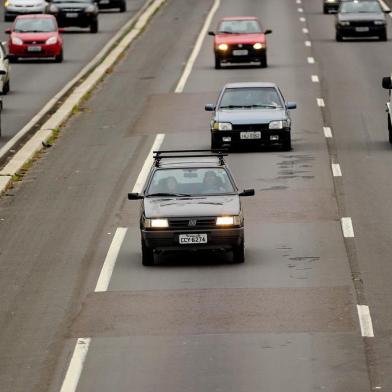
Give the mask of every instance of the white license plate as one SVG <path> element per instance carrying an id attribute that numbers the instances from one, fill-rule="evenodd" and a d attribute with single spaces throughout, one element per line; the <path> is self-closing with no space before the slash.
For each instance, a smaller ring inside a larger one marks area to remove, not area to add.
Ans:
<path id="1" fill-rule="evenodd" d="M 98 3 L 101 4 L 108 4 L 111 2 L 108 0 L 102 0 Z"/>
<path id="2" fill-rule="evenodd" d="M 179 236 L 179 243 L 182 244 L 186 245 L 197 244 L 203 244 L 207 243 L 207 234 L 182 234 L 180 235 Z"/>
<path id="3" fill-rule="evenodd" d="M 271 141 L 275 141 L 279 140 L 279 136 L 277 135 L 271 135 L 270 138 Z"/>
<path id="4" fill-rule="evenodd" d="M 232 53 L 235 56 L 244 56 L 248 55 L 248 50 L 233 50 Z"/>
<path id="5" fill-rule="evenodd" d="M 261 137 L 261 132 L 257 131 L 253 131 L 255 132 L 241 132 L 240 134 L 240 138 L 243 139 L 260 139 Z"/>
<path id="6" fill-rule="evenodd" d="M 78 17 L 78 13 L 66 13 L 66 17 L 71 18 L 76 18 Z"/>
<path id="7" fill-rule="evenodd" d="M 358 32 L 367 32 L 369 31 L 369 27 L 356 27 L 355 31 Z"/>
<path id="8" fill-rule="evenodd" d="M 26 49 L 30 52 L 40 52 L 42 50 L 41 46 L 30 46 Z"/>

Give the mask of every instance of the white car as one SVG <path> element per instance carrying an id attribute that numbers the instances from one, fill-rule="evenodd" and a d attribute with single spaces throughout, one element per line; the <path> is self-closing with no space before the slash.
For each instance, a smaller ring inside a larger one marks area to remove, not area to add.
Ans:
<path id="1" fill-rule="evenodd" d="M 44 0 L 6 0 L 4 4 L 4 21 L 13 21 L 17 15 L 31 14 L 38 14 L 45 13 L 49 4 Z"/>
<path id="2" fill-rule="evenodd" d="M 9 92 L 10 88 L 10 68 L 8 54 L 6 50 L 6 43 L 4 42 L 0 42 L 0 90 L 1 94 L 6 94 Z"/>

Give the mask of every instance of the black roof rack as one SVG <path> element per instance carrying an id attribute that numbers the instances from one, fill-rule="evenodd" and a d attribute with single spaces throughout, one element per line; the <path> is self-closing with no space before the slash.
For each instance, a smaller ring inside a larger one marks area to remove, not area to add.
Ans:
<path id="1" fill-rule="evenodd" d="M 215 150 L 171 150 L 153 151 L 153 156 L 155 163 L 155 167 L 159 167 L 161 160 L 165 158 L 190 158 L 213 157 L 218 157 L 220 165 L 224 165 L 224 157 L 228 155 L 227 150 L 223 149 Z"/>

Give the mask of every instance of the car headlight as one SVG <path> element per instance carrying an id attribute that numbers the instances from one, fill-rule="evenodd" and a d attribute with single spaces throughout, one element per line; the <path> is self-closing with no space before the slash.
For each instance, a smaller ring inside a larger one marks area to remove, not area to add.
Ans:
<path id="1" fill-rule="evenodd" d="M 223 131 L 228 131 L 232 130 L 232 124 L 227 122 L 215 122 L 213 126 L 213 129 Z"/>
<path id="2" fill-rule="evenodd" d="M 7 7 L 11 5 L 9 1 L 6 1 L 4 4 L 5 7 Z"/>
<path id="3" fill-rule="evenodd" d="M 259 50 L 265 48 L 265 44 L 259 43 L 255 43 L 253 46 L 253 47 L 255 50 Z"/>
<path id="4" fill-rule="evenodd" d="M 58 13 L 59 11 L 59 10 L 55 5 L 51 4 L 49 8 L 49 12 L 52 13 Z"/>
<path id="5" fill-rule="evenodd" d="M 376 25 L 385 25 L 386 24 L 385 21 L 381 20 L 375 20 L 374 23 Z"/>
<path id="6" fill-rule="evenodd" d="M 147 228 L 168 228 L 169 224 L 167 219 L 158 218 L 154 219 L 145 218 L 144 221 L 144 227 Z"/>
<path id="7" fill-rule="evenodd" d="M 288 121 L 284 120 L 281 120 L 277 121 L 271 121 L 269 124 L 269 129 L 273 129 L 277 130 L 278 129 L 282 129 L 286 127 L 288 127 Z"/>
<path id="8" fill-rule="evenodd" d="M 95 10 L 95 9 L 94 5 L 88 5 L 90 6 L 86 7 L 85 12 L 90 13 L 94 12 Z"/>
<path id="9" fill-rule="evenodd" d="M 12 37 L 11 42 L 13 43 L 11 44 L 18 45 L 23 45 L 23 43 L 22 39 L 21 39 L 18 37 Z"/>
<path id="10" fill-rule="evenodd" d="M 349 26 L 350 24 L 350 22 L 348 21 L 341 21 L 338 23 L 342 26 Z"/>
<path id="11" fill-rule="evenodd" d="M 325 2 L 330 3 L 336 3 L 337 0 L 328 0 Z"/>
<path id="12" fill-rule="evenodd" d="M 236 225 L 236 226 L 240 225 L 241 221 L 241 220 L 240 216 L 224 216 L 220 217 L 217 217 L 216 221 L 216 225 L 219 226 L 232 226 Z"/>
<path id="13" fill-rule="evenodd" d="M 228 50 L 228 45 L 226 44 L 219 44 L 218 47 L 219 50 L 224 51 Z"/>
<path id="14" fill-rule="evenodd" d="M 57 43 L 57 37 L 55 36 L 48 38 L 46 42 L 47 45 L 52 45 Z"/>

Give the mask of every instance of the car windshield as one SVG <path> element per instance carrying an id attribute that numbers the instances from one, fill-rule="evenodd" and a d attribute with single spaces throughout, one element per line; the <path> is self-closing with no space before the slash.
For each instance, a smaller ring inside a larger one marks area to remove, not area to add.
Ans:
<path id="1" fill-rule="evenodd" d="M 20 18 L 22 19 L 17 19 L 15 23 L 14 30 L 16 32 L 53 32 L 57 30 L 53 19 L 49 18 L 33 18 L 29 19 L 25 18 Z"/>
<path id="2" fill-rule="evenodd" d="M 379 1 L 354 1 L 352 2 L 343 2 L 341 5 L 340 12 L 343 13 L 382 13 L 382 10 L 378 2 Z"/>
<path id="3" fill-rule="evenodd" d="M 261 33 L 262 31 L 260 25 L 257 20 L 225 20 L 220 23 L 218 30 L 220 33 L 235 34 L 242 34 Z"/>
<path id="4" fill-rule="evenodd" d="M 62 3 L 92 3 L 92 0 L 52 0 L 52 3 L 57 3 L 55 4 Z"/>
<path id="5" fill-rule="evenodd" d="M 264 108 L 282 108 L 282 103 L 279 95 L 277 91 L 274 87 L 253 87 L 249 88 L 227 88 L 224 92 L 219 104 L 219 109 L 229 109 Z"/>
<path id="6" fill-rule="evenodd" d="M 146 197 L 159 196 L 188 196 L 215 195 L 231 193 L 235 192 L 234 187 L 225 169 L 223 168 L 188 168 L 186 169 L 158 169 L 154 174 L 146 193 Z"/>

